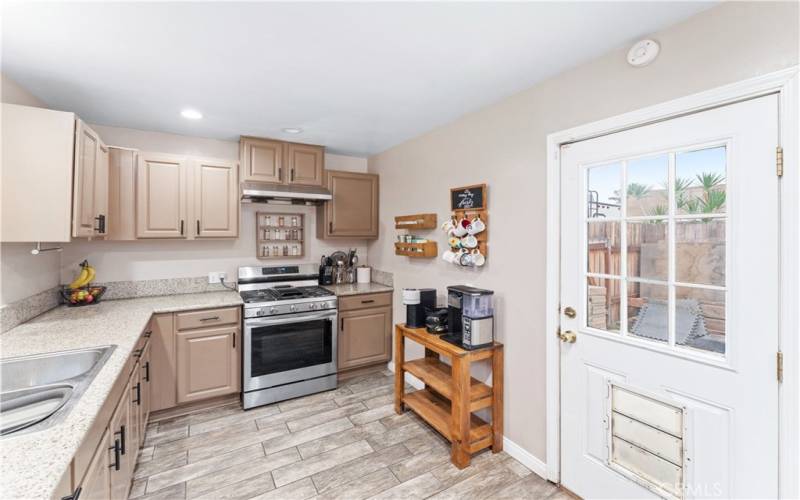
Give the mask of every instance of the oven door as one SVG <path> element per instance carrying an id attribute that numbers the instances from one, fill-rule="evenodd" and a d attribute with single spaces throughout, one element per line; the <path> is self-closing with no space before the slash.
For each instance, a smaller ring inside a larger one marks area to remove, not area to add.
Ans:
<path id="1" fill-rule="evenodd" d="M 337 310 L 264 318 L 249 318 L 244 321 L 244 355 L 243 372 L 244 392 L 305 380 L 337 373 Z"/>

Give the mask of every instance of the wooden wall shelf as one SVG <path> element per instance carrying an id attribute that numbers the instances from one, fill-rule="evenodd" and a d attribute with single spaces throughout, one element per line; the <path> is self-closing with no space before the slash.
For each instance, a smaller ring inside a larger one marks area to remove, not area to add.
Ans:
<path id="1" fill-rule="evenodd" d="M 495 453 L 502 451 L 503 431 L 503 345 L 497 342 L 483 349 L 467 350 L 449 343 L 424 329 L 414 329 L 398 323 L 395 328 L 395 412 L 402 414 L 406 405 L 451 442 L 451 460 L 459 469 L 469 465 L 472 454 L 488 447 Z M 482 360 L 491 360 L 493 386 L 489 386 L 470 376 L 470 363 Z M 405 361 L 405 338 L 420 343 L 425 349 L 425 358 L 409 361 Z M 405 371 L 424 381 L 425 389 L 405 394 Z M 487 423 L 472 413 L 485 408 L 491 408 L 492 422 Z M 450 358 L 452 366 L 444 363 L 439 359 L 440 355 Z"/>
<path id="2" fill-rule="evenodd" d="M 399 216 L 395 216 L 395 229 L 419 230 L 426 229 L 437 229 L 437 216 L 434 212 L 429 214 L 419 214 Z"/>
<path id="3" fill-rule="evenodd" d="M 436 241 L 429 241 L 424 243 L 415 243 L 395 242 L 395 254 L 398 255 L 410 257 L 419 257 L 430 258 L 438 256 L 438 246 Z"/>

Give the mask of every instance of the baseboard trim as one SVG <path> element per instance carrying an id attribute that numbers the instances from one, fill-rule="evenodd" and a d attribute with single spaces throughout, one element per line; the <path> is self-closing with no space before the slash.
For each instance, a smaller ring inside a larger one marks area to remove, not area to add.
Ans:
<path id="1" fill-rule="evenodd" d="M 425 385 L 421 380 L 415 377 L 406 371 L 404 375 L 405 382 L 409 384 L 415 388 L 419 390 L 424 389 Z M 394 362 L 390 361 L 387 365 L 387 367 L 391 372 L 395 372 L 394 366 Z"/>
<path id="2" fill-rule="evenodd" d="M 524 465 L 534 473 L 542 478 L 547 480 L 547 467 L 546 463 L 542 461 L 514 442 L 507 437 L 504 436 L 503 441 L 503 448 L 506 453 Z"/>

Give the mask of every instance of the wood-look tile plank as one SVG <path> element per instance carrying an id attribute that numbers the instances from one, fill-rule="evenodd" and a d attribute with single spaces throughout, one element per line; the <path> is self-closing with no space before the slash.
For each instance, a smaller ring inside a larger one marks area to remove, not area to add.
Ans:
<path id="1" fill-rule="evenodd" d="M 312 478 L 317 489 L 322 493 L 329 489 L 338 487 L 365 476 L 375 471 L 389 466 L 409 456 L 408 450 L 402 445 L 396 445 L 364 456 L 355 460 L 335 466 L 336 467 L 314 474 Z"/>
<path id="2" fill-rule="evenodd" d="M 185 483 L 178 483 L 147 494 L 138 498 L 140 500 L 178 500 L 186 498 L 186 487 Z M 148 490 L 150 489 L 148 484 Z"/>
<path id="3" fill-rule="evenodd" d="M 393 404 L 385 404 L 385 405 L 354 414 L 350 416 L 350 420 L 356 425 L 363 425 L 386 417 L 395 414 Z M 364 407 L 363 403 L 358 403 L 363 407 Z"/>
<path id="4" fill-rule="evenodd" d="M 360 500 L 365 499 L 382 492 L 399 484 L 398 480 L 390 470 L 384 467 L 376 471 L 320 494 L 315 498 L 321 500 Z"/>
<path id="5" fill-rule="evenodd" d="M 391 429 L 384 433 L 370 438 L 368 440 L 369 444 L 376 450 L 391 446 L 405 441 L 414 437 L 420 436 L 425 434 L 423 427 L 415 423 L 410 423 L 410 424 L 397 428 Z"/>
<path id="6" fill-rule="evenodd" d="M 153 457 L 155 446 L 147 446 L 149 447 L 144 447 L 139 450 L 139 454 L 137 459 L 137 463 L 143 463 L 148 461 L 152 459 Z"/>
<path id="7" fill-rule="evenodd" d="M 317 492 L 310 478 L 305 478 L 300 480 L 258 496 L 254 497 L 253 500 L 303 500 L 314 497 Z"/>
<path id="8" fill-rule="evenodd" d="M 430 428 L 425 428 L 425 433 L 423 434 L 404 441 L 404 444 L 412 454 L 418 454 L 435 448 L 444 449 L 449 451 L 451 448 L 450 442 L 436 431 Z"/>
<path id="9" fill-rule="evenodd" d="M 188 426 L 183 426 L 164 432 L 150 433 L 146 434 L 143 446 L 148 447 L 173 441 L 184 438 L 188 436 Z"/>
<path id="10" fill-rule="evenodd" d="M 520 477 L 526 477 L 531 474 L 533 474 L 533 472 L 521 463 L 515 459 L 509 456 L 505 463 L 506 466 Z"/>
<path id="11" fill-rule="evenodd" d="M 449 462 L 432 470 L 431 473 L 445 485 L 445 489 L 468 478 L 493 464 L 500 463 L 506 458 L 499 454 L 494 454 L 489 451 L 484 451 L 472 456 L 470 466 L 463 469 L 458 468 Z"/>
<path id="12" fill-rule="evenodd" d="M 192 500 L 247 500 L 275 489 L 271 474 L 267 473 L 266 474 L 258 475 L 236 483 L 206 493 L 196 497 L 188 497 Z"/>
<path id="13" fill-rule="evenodd" d="M 391 466 L 390 469 L 400 482 L 404 482 L 415 477 L 431 471 L 435 468 L 450 462 L 450 454 L 449 449 L 438 448 L 434 448 L 424 452 L 407 458 Z"/>
<path id="14" fill-rule="evenodd" d="M 323 424 L 300 431 L 266 440 L 262 443 L 265 453 L 270 454 L 288 448 L 297 446 L 310 441 L 354 427 L 350 421 L 346 418 L 340 418 Z"/>
<path id="15" fill-rule="evenodd" d="M 311 476 L 316 473 L 326 470 L 373 452 L 372 448 L 364 440 L 335 449 L 297 463 L 284 466 L 272 471 L 273 479 L 277 488 L 292 483 L 300 479 Z"/>
<path id="16" fill-rule="evenodd" d="M 362 403 L 358 402 L 353 404 L 326 411 L 317 413 L 301 418 L 287 421 L 290 432 L 296 432 L 325 423 L 332 420 L 343 417 L 348 417 L 352 415 L 364 412 L 366 408 Z"/>
<path id="17" fill-rule="evenodd" d="M 134 471 L 134 479 L 145 478 L 154 474 L 184 466 L 188 463 L 188 458 L 186 450 L 138 463 Z"/>
<path id="18" fill-rule="evenodd" d="M 392 393 L 381 395 L 364 400 L 363 403 L 370 409 L 374 408 L 388 404 L 393 403 L 394 399 L 393 392 Z"/>
<path id="19" fill-rule="evenodd" d="M 498 500 L 539 500 L 547 498 L 558 491 L 558 487 L 535 474 L 531 474 L 521 479 L 495 491 L 492 496 Z"/>
<path id="20" fill-rule="evenodd" d="M 158 422 L 160 432 L 171 430 L 187 425 L 191 427 L 191 425 L 214 420 L 229 415 L 233 415 L 242 413 L 241 404 L 238 402 L 229 404 L 192 412 L 184 415 L 180 415 L 167 418 Z"/>
<path id="21" fill-rule="evenodd" d="M 266 417 L 280 413 L 280 410 L 277 405 L 270 405 L 244 411 L 240 408 L 238 412 L 233 412 L 229 414 L 212 419 L 202 420 L 189 424 L 190 430 L 190 435 L 194 436 L 221 429 L 227 428 L 242 422 L 254 421 L 262 417 Z"/>
<path id="22" fill-rule="evenodd" d="M 251 432 L 245 432 L 221 437 L 193 447 L 188 450 L 188 462 L 192 463 L 216 456 L 220 454 L 249 446 L 249 445 L 289 434 L 285 424 L 281 423 L 270 427 Z"/>
<path id="23" fill-rule="evenodd" d="M 443 484 L 435 477 L 430 472 L 416 477 L 406 482 L 399 484 L 372 497 L 372 499 L 385 499 L 389 500 L 396 499 L 423 499 L 428 497 L 443 489 Z"/>
<path id="24" fill-rule="evenodd" d="M 298 445 L 297 447 L 304 460 L 314 456 L 348 444 L 367 439 L 370 437 L 384 433 L 386 430 L 380 422 L 373 422 L 366 425 L 356 427 L 342 431 Z"/>
<path id="25" fill-rule="evenodd" d="M 257 418 L 256 423 L 259 428 L 267 427 L 276 423 L 299 419 L 308 416 L 321 412 L 337 408 L 339 407 L 332 399 L 328 399 L 311 404 L 296 407 L 271 415 Z"/>
<path id="26" fill-rule="evenodd" d="M 335 390 L 319 393 L 303 397 L 285 401 L 278 403 L 279 408 L 282 412 L 309 405 L 318 403 L 323 401 L 334 400 L 341 397 L 345 397 L 353 394 L 348 387 L 340 387 Z"/>
<path id="27" fill-rule="evenodd" d="M 286 465 L 299 462 L 301 458 L 296 448 L 290 448 L 280 452 L 263 457 L 256 458 L 250 462 L 226 468 L 220 469 L 194 479 L 187 481 L 187 497 L 193 498 L 257 476 L 270 476 L 271 471 Z M 254 493 L 254 495 L 273 489 L 269 488 Z"/>
<path id="28" fill-rule="evenodd" d="M 394 393 L 393 392 L 393 387 L 382 386 L 367 391 L 356 394 L 352 394 L 340 396 L 334 399 L 337 405 L 344 406 L 358 402 L 360 402 L 380 396 Z"/>
<path id="29" fill-rule="evenodd" d="M 361 393 L 379 387 L 393 387 L 394 381 L 394 376 L 387 377 L 382 375 L 371 376 L 348 385 L 347 387 L 355 394 Z"/>
<path id="30" fill-rule="evenodd" d="M 439 500 L 475 499 L 490 498 L 494 492 L 507 486 L 519 480 L 519 476 L 514 472 L 502 463 L 480 467 L 478 472 L 463 480 L 438 493 L 431 498 Z"/>
<path id="31" fill-rule="evenodd" d="M 208 459 L 193 463 L 155 474 L 149 477 L 148 481 L 147 492 L 156 491 L 171 485 L 184 482 L 210 473 L 223 467 L 229 467 L 243 463 L 249 462 L 257 458 L 264 456 L 264 451 L 260 444 L 256 444 L 227 453 L 221 454 Z"/>
<path id="32" fill-rule="evenodd" d="M 247 420 L 249 421 L 238 422 L 227 427 L 221 428 L 198 435 L 187 435 L 186 437 L 161 444 L 155 446 L 154 458 L 175 453 L 197 447 L 201 445 L 212 443 L 239 435 L 248 434 L 258 430 L 254 420 Z"/>
<path id="33" fill-rule="evenodd" d="M 131 488 L 129 492 L 129 499 L 132 499 L 140 497 L 144 495 L 146 490 L 146 485 L 147 481 L 146 477 L 141 479 L 136 479 L 132 481 Z"/>

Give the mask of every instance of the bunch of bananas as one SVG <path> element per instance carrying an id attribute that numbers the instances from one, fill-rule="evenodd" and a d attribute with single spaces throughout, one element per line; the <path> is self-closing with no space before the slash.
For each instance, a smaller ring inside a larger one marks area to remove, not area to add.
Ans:
<path id="1" fill-rule="evenodd" d="M 96 273 L 95 269 L 89 264 L 87 260 L 80 263 L 81 271 L 78 277 L 74 281 L 69 284 L 69 288 L 73 290 L 79 289 L 85 287 L 94 280 Z"/>

